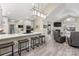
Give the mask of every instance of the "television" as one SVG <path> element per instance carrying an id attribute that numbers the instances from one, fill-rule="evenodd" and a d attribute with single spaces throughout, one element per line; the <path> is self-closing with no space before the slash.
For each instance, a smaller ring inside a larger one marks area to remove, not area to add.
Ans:
<path id="1" fill-rule="evenodd" d="M 32 30 L 31 26 L 27 25 L 26 28 L 26 33 L 31 33 L 31 29 Z"/>
<path id="2" fill-rule="evenodd" d="M 61 25 L 61 22 L 54 22 L 54 27 L 61 27 L 62 23 Z"/>
<path id="3" fill-rule="evenodd" d="M 23 25 L 18 25 L 18 28 L 23 28 Z"/>

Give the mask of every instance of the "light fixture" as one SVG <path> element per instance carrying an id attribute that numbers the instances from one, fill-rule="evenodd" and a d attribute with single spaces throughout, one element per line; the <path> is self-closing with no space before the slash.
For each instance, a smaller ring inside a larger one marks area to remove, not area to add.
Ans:
<path id="1" fill-rule="evenodd" d="M 10 22 L 15 22 L 15 20 L 10 20 Z"/>
<path id="2" fill-rule="evenodd" d="M 35 9 L 34 11 L 34 15 L 37 15 L 37 11 Z"/>
<path id="3" fill-rule="evenodd" d="M 67 18 L 69 19 L 66 19 L 66 21 L 71 21 L 71 18 Z"/>
<path id="4" fill-rule="evenodd" d="M 41 14 L 41 18 L 42 17 L 45 15 Z"/>
<path id="5" fill-rule="evenodd" d="M 32 3 L 32 7 L 33 6 L 36 4 Z"/>
<path id="6" fill-rule="evenodd" d="M 33 14 L 34 16 L 35 12 L 33 9 Z"/>
<path id="7" fill-rule="evenodd" d="M 37 15 L 40 16 L 40 12 L 38 12 Z"/>
<path id="8" fill-rule="evenodd" d="M 43 16 L 45 20 L 46 16 L 46 15 Z"/>

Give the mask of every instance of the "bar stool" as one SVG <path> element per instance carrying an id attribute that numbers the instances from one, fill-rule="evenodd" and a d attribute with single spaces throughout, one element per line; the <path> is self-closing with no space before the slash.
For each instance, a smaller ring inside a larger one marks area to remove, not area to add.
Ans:
<path id="1" fill-rule="evenodd" d="M 45 35 L 41 35 L 39 36 L 40 40 L 40 43 L 41 45 L 46 42 L 45 39 Z"/>
<path id="2" fill-rule="evenodd" d="M 36 45 L 38 48 L 39 46 L 39 38 L 37 37 L 32 37 L 31 40 L 31 48 L 34 49 Z"/>
<path id="3" fill-rule="evenodd" d="M 29 52 L 29 40 L 27 39 L 20 40 L 18 41 L 18 54 L 21 56 L 21 53 L 22 51 L 26 50 L 27 52 Z M 22 47 L 22 44 L 25 44 L 25 46 L 24 47 Z M 25 47 L 25 48 L 24 48 Z"/>
<path id="4" fill-rule="evenodd" d="M 35 37 L 32 37 L 31 40 L 31 48 L 34 49 L 36 44 L 36 40 Z"/>
<path id="5" fill-rule="evenodd" d="M 12 50 L 11 53 L 12 51 L 12 56 L 14 56 L 14 42 L 13 41 L 11 42 L 0 44 L 0 49 L 4 49 L 7 48 L 12 47 L 11 50 Z M 0 54 L 0 56 L 6 54 L 5 52 L 4 54 Z"/>
<path id="6" fill-rule="evenodd" d="M 40 42 L 40 38 L 37 36 L 36 38 L 35 36 L 36 42 L 36 46 L 39 47 Z"/>

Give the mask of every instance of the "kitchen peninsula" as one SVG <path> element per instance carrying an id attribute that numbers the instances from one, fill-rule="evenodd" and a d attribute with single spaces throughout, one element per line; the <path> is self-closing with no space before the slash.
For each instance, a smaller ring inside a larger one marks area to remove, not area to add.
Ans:
<path id="1" fill-rule="evenodd" d="M 14 52 L 18 51 L 18 40 L 27 39 L 30 41 L 31 41 L 31 37 L 38 36 L 42 34 L 41 32 L 31 32 L 33 33 L 21 34 L 4 34 L 0 35 L 0 44 L 1 44 L 13 41 L 15 43 Z M 3 52 L 6 51 L 5 49 Z M 4 54 L 7 55 L 9 54 Z M 1 50 L 0 52 L 1 54 Z M 30 47 L 30 44 L 29 45 Z"/>

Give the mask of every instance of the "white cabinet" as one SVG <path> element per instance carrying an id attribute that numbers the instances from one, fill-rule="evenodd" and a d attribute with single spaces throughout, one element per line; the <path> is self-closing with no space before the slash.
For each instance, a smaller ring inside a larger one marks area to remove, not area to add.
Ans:
<path id="1" fill-rule="evenodd" d="M 4 31 L 3 32 L 7 34 L 9 33 L 9 27 L 8 18 L 5 16 L 3 16 L 2 22 L 2 26 Z"/>
<path id="2" fill-rule="evenodd" d="M 0 6 L 0 28 L 2 28 L 2 10 Z"/>

